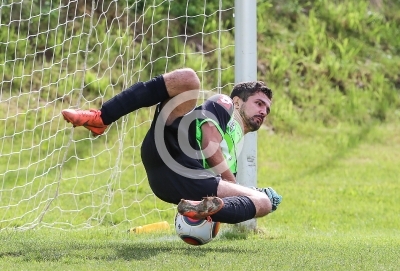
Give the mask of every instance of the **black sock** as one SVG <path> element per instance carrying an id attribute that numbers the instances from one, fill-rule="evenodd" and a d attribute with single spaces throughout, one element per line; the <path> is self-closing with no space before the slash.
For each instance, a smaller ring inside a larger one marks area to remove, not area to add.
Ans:
<path id="1" fill-rule="evenodd" d="M 117 120 L 121 117 L 140 108 L 144 107 L 148 107 L 159 103 L 169 98 L 169 96 L 165 84 L 163 76 L 160 75 L 146 82 L 139 82 L 133 85 L 127 89 L 123 91 L 104 103 L 100 109 L 101 113 L 101 117 L 105 125 L 108 125 Z"/>
<path id="2" fill-rule="evenodd" d="M 256 209 L 254 203 L 246 196 L 238 196 L 234 197 L 221 198 L 224 202 L 224 207 L 219 211 L 215 214 L 211 216 L 212 220 L 218 222 L 231 224 L 235 224 L 254 218 L 256 213 Z"/>

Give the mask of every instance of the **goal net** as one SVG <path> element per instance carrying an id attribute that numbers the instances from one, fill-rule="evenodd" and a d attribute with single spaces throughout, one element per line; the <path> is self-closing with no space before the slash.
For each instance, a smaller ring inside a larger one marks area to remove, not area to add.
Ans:
<path id="1" fill-rule="evenodd" d="M 144 81 L 175 68 L 190 67 L 196 71 L 202 81 L 202 89 L 217 92 L 228 93 L 234 81 L 234 65 L 233 1 L 181 0 L 147 0 L 143 1 L 127 0 L 74 0 L 45 1 L 21 0 L 3 0 L 0 5 L 0 170 L 0 230 L 12 228 L 22 229 L 39 228 L 78 229 L 103 226 L 112 226 L 126 228 L 165 220 L 173 224 L 176 207 L 158 200 L 150 190 L 140 156 L 140 145 L 149 126 L 155 108 L 143 108 L 128 115 L 113 123 L 104 135 L 95 138 L 83 127 L 74 128 L 61 117 L 61 110 L 69 108 L 80 109 L 100 108 L 101 104 L 137 81 Z"/>

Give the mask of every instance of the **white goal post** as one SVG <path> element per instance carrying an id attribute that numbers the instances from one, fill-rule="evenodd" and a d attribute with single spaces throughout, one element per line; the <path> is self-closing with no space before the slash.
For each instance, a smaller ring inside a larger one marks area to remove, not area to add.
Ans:
<path id="1" fill-rule="evenodd" d="M 60 0 L 56 1 L 22 0 L 3 0 L 0 5 L 0 159 L 0 230 L 11 229 L 52 228 L 65 230 L 107 226 L 124 229 L 165 220 L 172 224 L 176 210 L 175 206 L 163 202 L 155 197 L 149 188 L 140 156 L 140 145 L 154 113 L 154 107 L 138 110 L 112 124 L 103 136 L 94 138 L 82 127 L 73 129 L 61 116 L 61 110 L 68 108 L 82 109 L 99 108 L 103 102 L 138 81 L 147 80 L 159 74 L 181 67 L 191 67 L 196 71 L 202 81 L 202 89 L 217 92 L 229 93 L 235 81 L 252 80 L 257 76 L 256 63 L 252 63 L 255 41 L 249 47 L 235 39 L 235 29 L 241 29 L 243 36 L 249 29 L 235 27 L 234 5 L 239 5 L 239 9 L 248 10 L 247 4 L 256 5 L 256 0 L 217 1 L 203 0 Z M 256 180 L 256 172 L 248 173 L 244 164 L 245 174 Z M 246 72 L 235 67 L 234 62 L 240 62 Z M 251 51 L 237 55 L 240 48 Z M 251 185 L 248 178 L 243 178 L 245 185 Z"/>
<path id="2" fill-rule="evenodd" d="M 257 0 L 235 0 L 235 83 L 247 81 L 257 81 Z M 244 140 L 244 147 L 240 154 L 238 164 L 238 172 L 237 181 L 242 185 L 249 187 L 257 187 L 257 132 L 252 132 L 245 135 Z M 252 219 L 238 224 L 248 229 L 252 230 L 256 229 L 256 219 Z"/>

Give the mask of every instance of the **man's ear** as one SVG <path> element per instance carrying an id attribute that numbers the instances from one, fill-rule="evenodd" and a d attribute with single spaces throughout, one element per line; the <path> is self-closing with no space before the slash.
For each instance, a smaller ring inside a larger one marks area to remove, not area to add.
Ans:
<path id="1" fill-rule="evenodd" d="M 237 96 L 236 96 L 232 98 L 235 109 L 239 109 L 242 103 L 243 103 L 242 99 L 241 99 Z"/>

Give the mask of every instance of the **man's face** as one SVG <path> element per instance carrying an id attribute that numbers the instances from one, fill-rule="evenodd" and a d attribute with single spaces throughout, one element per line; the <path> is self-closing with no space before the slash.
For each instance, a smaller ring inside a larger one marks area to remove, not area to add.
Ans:
<path id="1" fill-rule="evenodd" d="M 249 97 L 246 103 L 239 99 L 239 112 L 243 120 L 244 124 L 245 131 L 249 132 L 256 131 L 259 129 L 264 121 L 265 117 L 269 114 L 271 105 L 271 100 L 262 92 L 258 92 L 253 95 Z"/>

